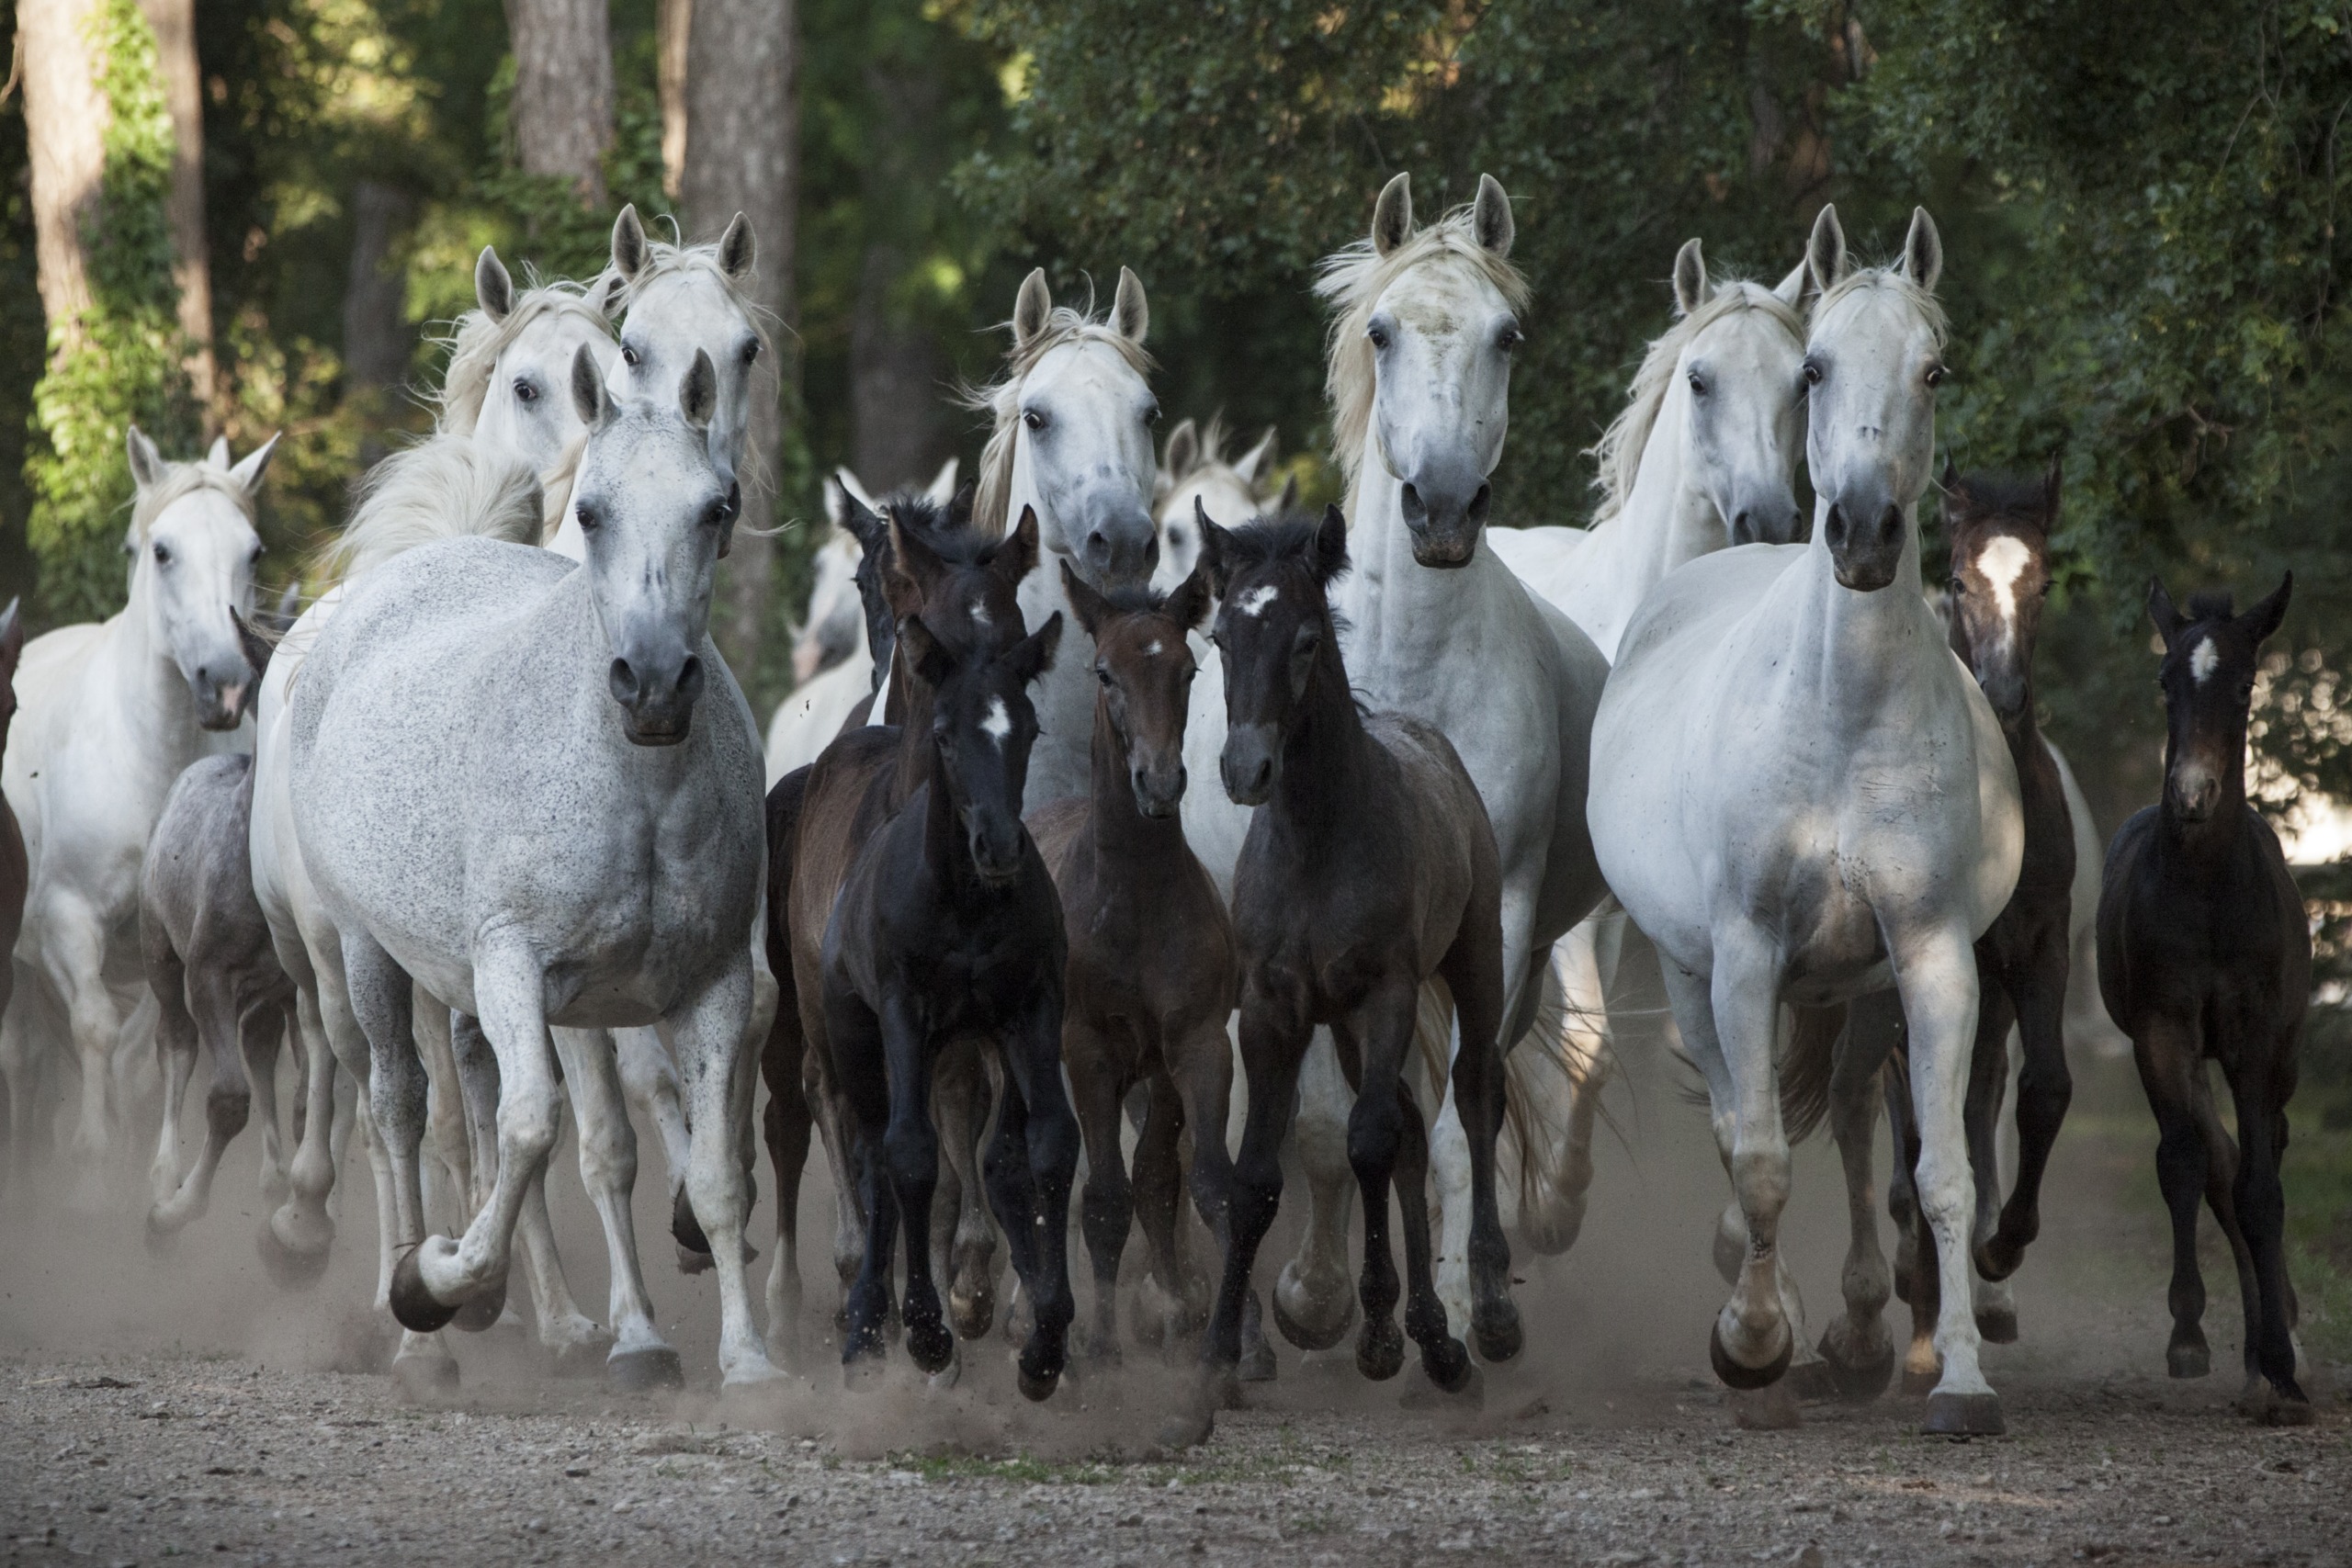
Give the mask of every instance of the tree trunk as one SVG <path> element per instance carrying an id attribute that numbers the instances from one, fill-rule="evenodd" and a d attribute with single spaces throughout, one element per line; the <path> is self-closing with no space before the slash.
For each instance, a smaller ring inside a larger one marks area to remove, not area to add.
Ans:
<path id="1" fill-rule="evenodd" d="M 662 125 L 662 144 L 664 194 L 673 202 L 679 198 L 683 185 L 688 130 L 687 85 L 694 0 L 659 0 L 657 21 L 657 88 Z"/>
<path id="2" fill-rule="evenodd" d="M 401 385 L 409 369 L 414 335 L 405 317 L 404 277 L 390 263 L 392 247 L 413 220 L 416 204 L 413 194 L 396 186 L 363 177 L 353 191 L 354 234 L 343 314 L 345 371 L 353 392 L 390 389 Z"/>
<path id="3" fill-rule="evenodd" d="M 793 280 L 797 164 L 797 57 L 794 0 L 695 0 L 687 85 L 688 130 L 683 190 L 684 213 L 696 238 L 715 239 L 738 210 L 747 215 L 757 238 L 757 300 L 788 329 L 795 320 Z M 747 687 L 759 683 L 763 638 L 770 625 L 775 542 L 738 529 L 714 626 L 723 650 Z M 743 484 L 743 522 L 762 527 L 773 525 L 782 450 L 779 387 L 770 375 L 797 379 L 797 361 L 790 333 L 775 333 L 774 368 L 756 378 Z"/>
<path id="4" fill-rule="evenodd" d="M 523 172 L 570 178 L 586 206 L 600 207 L 607 200 L 601 161 L 614 140 L 614 78 L 606 0 L 505 0 L 516 73 L 510 119 Z"/>
<path id="5" fill-rule="evenodd" d="M 186 367 L 198 408 L 210 412 L 214 397 L 215 374 L 203 175 L 203 145 L 199 69 L 194 36 L 195 0 L 140 0 L 141 10 L 155 33 L 164 90 L 174 130 L 175 149 L 167 217 L 172 238 L 178 320 L 191 347 Z"/>
<path id="6" fill-rule="evenodd" d="M 103 139 L 111 113 L 96 80 L 96 59 L 89 33 L 100 0 L 18 0 L 18 26 L 22 47 L 31 193 L 36 225 L 39 288 L 51 340 L 51 365 L 61 365 L 81 345 L 81 317 L 93 303 L 83 227 L 98 193 L 104 161 Z"/>
<path id="7" fill-rule="evenodd" d="M 903 258 L 895 246 L 876 242 L 866 248 L 851 326 L 850 366 L 853 469 L 873 492 L 904 484 L 927 482 L 945 455 L 940 390 L 949 369 L 933 336 L 893 319 L 888 295 L 903 271 Z"/>

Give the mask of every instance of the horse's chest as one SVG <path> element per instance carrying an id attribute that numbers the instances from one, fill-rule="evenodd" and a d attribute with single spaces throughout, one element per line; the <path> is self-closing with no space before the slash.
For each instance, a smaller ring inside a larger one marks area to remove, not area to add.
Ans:
<path id="1" fill-rule="evenodd" d="M 970 931 L 909 960 L 907 966 L 914 992 L 922 998 L 933 1035 L 997 1031 L 1030 1009 L 1048 983 L 1041 945 L 1031 936 L 1007 930 Z"/>

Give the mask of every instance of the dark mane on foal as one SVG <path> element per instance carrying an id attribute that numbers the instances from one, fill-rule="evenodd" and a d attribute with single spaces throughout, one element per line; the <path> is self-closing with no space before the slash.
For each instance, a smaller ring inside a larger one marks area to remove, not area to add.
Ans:
<path id="1" fill-rule="evenodd" d="M 1295 510 L 1276 516 L 1253 519 L 1227 531 L 1225 565 L 1228 571 L 1238 571 L 1298 558 L 1312 569 L 1321 521 L 1320 513 Z M 1344 557 L 1334 577 L 1350 569 Z"/>
<path id="2" fill-rule="evenodd" d="M 975 566 L 985 565 L 1005 540 L 981 533 L 972 525 L 971 494 L 967 487 L 950 502 L 939 502 L 919 489 L 907 487 L 893 491 L 877 501 L 877 513 L 887 519 L 895 519 L 902 529 L 950 565 Z"/>
<path id="3" fill-rule="evenodd" d="M 1100 596 L 1112 612 L 1123 615 L 1154 613 L 1163 611 L 1171 593 L 1155 591 L 1148 585 L 1128 585 L 1100 592 Z"/>
<path id="4" fill-rule="evenodd" d="M 2188 597 L 2184 625 L 2190 625 L 2217 620 L 2227 620 L 2234 617 L 2233 594 L 2228 591 L 2199 591 Z"/>

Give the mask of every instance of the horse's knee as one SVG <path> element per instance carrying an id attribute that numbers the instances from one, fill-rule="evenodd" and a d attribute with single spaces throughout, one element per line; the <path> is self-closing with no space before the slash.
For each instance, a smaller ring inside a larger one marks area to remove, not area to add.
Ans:
<path id="1" fill-rule="evenodd" d="M 207 1108 L 208 1126 L 211 1136 L 217 1143 L 225 1143 L 233 1138 L 243 1129 L 250 1116 L 251 1096 L 248 1088 L 240 1084 L 232 1087 L 216 1087 L 208 1094 Z"/>
<path id="2" fill-rule="evenodd" d="M 933 1129 L 912 1118 L 892 1123 L 883 1140 L 885 1157 L 892 1183 L 901 1190 L 936 1181 L 939 1164 L 939 1141 Z"/>
<path id="3" fill-rule="evenodd" d="M 511 1085 L 503 1090 L 498 1111 L 498 1127 L 503 1156 L 508 1151 L 527 1163 L 537 1162 L 552 1149 L 559 1134 L 561 1110 L 558 1095 L 550 1084 L 525 1089 Z"/>

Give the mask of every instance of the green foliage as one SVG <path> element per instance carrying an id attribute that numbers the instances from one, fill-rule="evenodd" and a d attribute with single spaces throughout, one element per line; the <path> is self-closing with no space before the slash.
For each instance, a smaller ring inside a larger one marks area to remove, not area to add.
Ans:
<path id="1" fill-rule="evenodd" d="M 138 423 L 170 451 L 187 451 L 198 430 L 183 365 L 187 344 L 178 324 L 166 215 L 174 139 L 159 76 L 154 34 L 134 0 L 108 0 L 92 19 L 98 86 L 111 107 L 98 194 L 85 221 L 92 304 L 49 336 L 50 368 L 32 396 L 40 437 L 28 457 L 27 477 L 34 497 L 28 525 L 28 543 L 40 567 L 40 611 L 49 619 L 90 619 L 110 615 L 123 598 L 120 530 L 131 488 L 122 450 L 127 426 Z"/>

